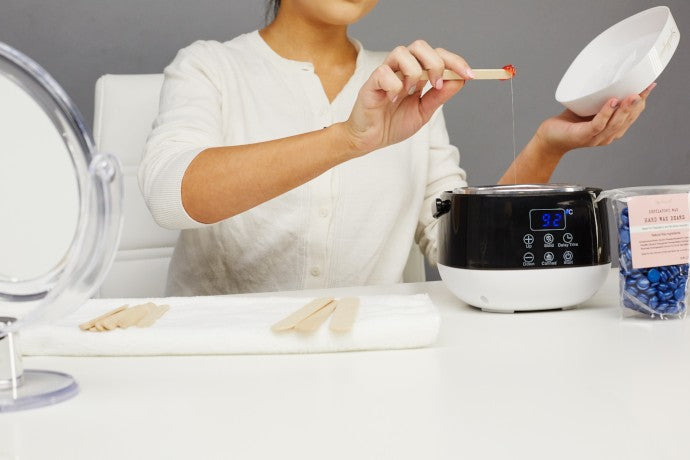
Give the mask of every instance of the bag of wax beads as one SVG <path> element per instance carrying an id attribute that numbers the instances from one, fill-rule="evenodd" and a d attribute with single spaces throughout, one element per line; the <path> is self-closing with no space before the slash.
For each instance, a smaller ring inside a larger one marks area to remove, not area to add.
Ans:
<path id="1" fill-rule="evenodd" d="M 688 265 L 690 253 L 690 185 L 641 187 L 612 190 L 606 193 L 617 224 L 618 236 L 619 285 L 620 303 L 625 316 L 643 316 L 662 319 L 685 318 L 688 299 Z"/>

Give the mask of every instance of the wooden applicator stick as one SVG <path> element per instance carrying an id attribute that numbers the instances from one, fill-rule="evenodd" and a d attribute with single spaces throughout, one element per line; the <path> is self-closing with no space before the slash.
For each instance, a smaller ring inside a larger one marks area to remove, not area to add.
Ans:
<path id="1" fill-rule="evenodd" d="M 331 302 L 324 307 L 306 318 L 297 324 L 294 328 L 296 331 L 304 333 L 311 333 L 316 331 L 328 318 L 332 314 L 336 307 L 336 302 Z"/>
<path id="2" fill-rule="evenodd" d="M 120 312 L 128 308 L 128 305 L 123 305 L 98 317 L 84 323 L 79 326 L 83 331 L 89 330 L 97 325 L 96 324 L 107 318 Z"/>
<path id="3" fill-rule="evenodd" d="M 472 69 L 475 76 L 473 80 L 507 80 L 513 78 L 516 73 L 515 67 L 511 65 L 508 65 L 500 69 Z M 466 79 L 453 71 L 445 69 L 442 76 L 443 80 L 464 80 Z M 421 80 L 426 82 L 429 78 L 428 73 L 425 69 L 422 74 Z M 403 79 L 403 74 L 399 71 L 395 73 L 399 78 Z"/>
<path id="4" fill-rule="evenodd" d="M 337 301 L 336 307 L 330 323 L 330 330 L 339 333 L 348 333 L 352 328 L 358 312 L 360 302 L 358 297 L 350 297 L 348 298 L 343 298 Z"/>
<path id="5" fill-rule="evenodd" d="M 331 303 L 335 299 L 331 298 L 317 298 L 291 314 L 274 324 L 271 328 L 274 332 L 280 332 L 290 330 L 294 328 L 299 323 Z"/>

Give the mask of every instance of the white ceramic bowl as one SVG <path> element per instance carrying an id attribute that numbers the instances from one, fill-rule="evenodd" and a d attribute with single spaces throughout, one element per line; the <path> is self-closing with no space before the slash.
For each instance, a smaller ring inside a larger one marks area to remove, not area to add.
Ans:
<path id="1" fill-rule="evenodd" d="M 573 62 L 562 79 L 556 91 L 556 100 L 580 116 L 590 116 L 596 114 L 610 98 L 615 97 L 621 99 L 631 94 L 639 93 L 656 80 L 669 62 L 679 43 L 680 34 L 669 8 L 664 6 L 658 6 L 639 13 L 622 21 L 603 32 L 585 47 Z"/>

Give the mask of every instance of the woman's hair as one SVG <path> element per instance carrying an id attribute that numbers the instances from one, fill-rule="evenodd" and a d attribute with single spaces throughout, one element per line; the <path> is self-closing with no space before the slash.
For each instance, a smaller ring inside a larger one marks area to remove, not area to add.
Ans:
<path id="1" fill-rule="evenodd" d="M 281 0 L 268 0 L 266 10 L 266 22 L 269 23 L 276 17 L 281 4 Z"/>

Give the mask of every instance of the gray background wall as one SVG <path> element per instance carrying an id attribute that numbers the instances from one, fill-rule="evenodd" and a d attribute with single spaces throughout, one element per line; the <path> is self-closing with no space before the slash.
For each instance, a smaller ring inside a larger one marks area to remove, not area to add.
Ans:
<path id="1" fill-rule="evenodd" d="M 474 68 L 495 67 L 511 63 L 519 67 L 515 87 L 517 134 L 519 148 L 527 142 L 543 119 L 562 110 L 554 99 L 555 88 L 570 62 L 593 37 L 620 19 L 657 4 L 646 0 L 450 0 L 421 2 L 417 0 L 382 0 L 374 11 L 351 29 L 351 35 L 361 40 L 368 49 L 387 50 L 418 38 L 461 53 Z M 263 0 L 115 0 L 0 0 L 0 40 L 20 49 L 41 63 L 70 93 L 89 121 L 93 114 L 93 86 L 99 75 L 106 73 L 158 73 L 171 61 L 177 50 L 197 39 L 225 40 L 263 26 L 264 4 Z M 576 151 L 566 155 L 552 180 L 556 182 L 571 182 L 610 188 L 619 186 L 690 183 L 690 93 L 688 86 L 690 71 L 690 2 L 686 0 L 666 0 L 676 19 L 682 35 L 680 47 L 650 99 L 647 111 L 624 139 L 609 147 Z M 452 141 L 461 148 L 463 166 L 468 170 L 470 184 L 494 183 L 513 159 L 509 85 L 492 82 L 473 82 L 444 108 Z"/>

